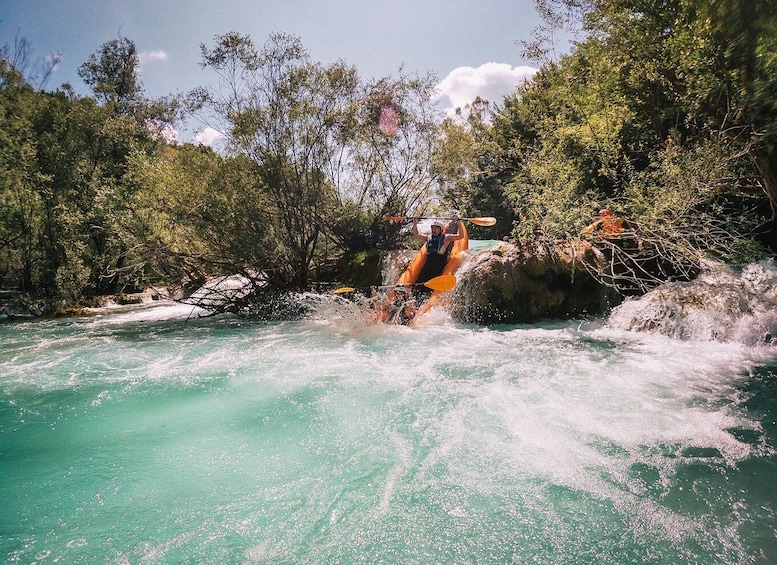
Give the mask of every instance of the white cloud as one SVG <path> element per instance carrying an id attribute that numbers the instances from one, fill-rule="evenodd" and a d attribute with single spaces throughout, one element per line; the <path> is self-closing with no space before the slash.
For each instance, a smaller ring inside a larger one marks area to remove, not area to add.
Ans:
<path id="1" fill-rule="evenodd" d="M 168 60 L 168 55 L 165 51 L 159 50 L 154 51 L 146 51 L 142 52 L 138 55 L 140 64 L 143 65 Z"/>
<path id="2" fill-rule="evenodd" d="M 213 147 L 215 143 L 216 143 L 226 138 L 225 134 L 211 127 L 206 127 L 205 129 L 195 133 L 193 137 L 193 144 L 202 145 Z"/>
<path id="3" fill-rule="evenodd" d="M 447 75 L 437 86 L 441 98 L 447 98 L 449 103 L 445 110 L 448 115 L 454 115 L 456 108 L 461 108 L 470 103 L 478 96 L 493 103 L 500 103 L 505 95 L 509 94 L 520 84 L 532 78 L 538 69 L 527 66 L 514 67 L 505 63 L 489 62 L 477 68 L 465 66 L 456 68 Z"/>

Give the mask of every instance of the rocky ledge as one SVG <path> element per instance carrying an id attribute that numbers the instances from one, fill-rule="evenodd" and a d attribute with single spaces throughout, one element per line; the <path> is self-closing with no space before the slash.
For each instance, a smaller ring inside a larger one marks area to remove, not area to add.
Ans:
<path id="1" fill-rule="evenodd" d="M 576 240 L 563 242 L 503 243 L 491 251 L 479 254 L 457 273 L 459 282 L 449 298 L 449 309 L 454 318 L 461 321 L 482 324 L 496 324 L 533 323 L 543 319 L 566 319 L 601 315 L 622 301 L 622 297 L 613 289 L 600 283 L 592 274 L 602 268 L 600 260 L 601 254 L 597 254 L 591 244 L 585 241 Z"/>

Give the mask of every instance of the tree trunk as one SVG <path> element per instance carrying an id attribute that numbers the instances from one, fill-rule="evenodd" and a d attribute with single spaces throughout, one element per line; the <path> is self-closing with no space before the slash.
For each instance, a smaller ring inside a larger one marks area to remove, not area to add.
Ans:
<path id="1" fill-rule="evenodd" d="M 777 158 L 770 146 L 765 148 L 759 148 L 751 151 L 751 156 L 762 178 L 764 190 L 770 202 L 772 213 L 771 220 L 774 220 L 777 215 L 777 168 L 774 160 Z"/>

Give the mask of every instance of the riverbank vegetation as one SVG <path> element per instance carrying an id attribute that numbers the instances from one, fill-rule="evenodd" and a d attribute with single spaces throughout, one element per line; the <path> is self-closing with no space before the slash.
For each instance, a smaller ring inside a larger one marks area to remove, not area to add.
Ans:
<path id="1" fill-rule="evenodd" d="M 639 247 L 601 243 L 620 267 L 601 280 L 620 288 L 642 291 L 665 280 L 691 278 L 706 257 L 741 264 L 776 252 L 777 188 L 777 8 L 774 1 L 693 1 L 540 0 L 536 3 L 546 23 L 521 47 L 541 64 L 535 78 L 501 101 L 475 100 L 455 117 L 442 118 L 434 103 L 434 77 L 398 72 L 398 76 L 368 81 L 343 60 L 326 65 L 314 61 L 299 38 L 277 33 L 258 47 L 251 38 L 231 32 L 202 45 L 202 67 L 218 79 L 218 87 L 153 100 L 146 97 L 137 76 L 138 58 L 133 41 L 123 38 L 103 44 L 78 71 L 93 94 L 81 97 L 68 85 L 45 91 L 46 73 L 30 73 L 28 44 L 5 45 L 0 56 L 0 279 L 3 289 L 77 302 L 101 295 L 136 291 L 153 284 L 186 283 L 196 286 L 211 276 L 241 274 L 257 288 L 274 290 L 304 289 L 321 280 L 368 286 L 380 273 L 380 252 L 402 244 L 402 226 L 384 221 L 384 215 L 415 215 L 456 208 L 465 216 L 498 216 L 496 228 L 472 228 L 472 236 L 553 242 L 576 238 L 600 208 L 609 208 L 638 225 Z M 171 141 L 166 133 L 184 120 L 197 120 L 224 134 L 219 150 Z M 580 38 L 567 56 L 551 57 L 553 31 L 562 27 L 576 28 Z"/>

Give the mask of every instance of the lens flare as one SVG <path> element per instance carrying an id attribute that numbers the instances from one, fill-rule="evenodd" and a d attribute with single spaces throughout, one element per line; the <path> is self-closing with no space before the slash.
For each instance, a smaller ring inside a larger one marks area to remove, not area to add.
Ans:
<path id="1" fill-rule="evenodd" d="M 382 134 L 387 137 L 393 136 L 397 131 L 399 124 L 399 117 L 393 106 L 384 106 L 381 111 L 379 119 L 379 129 Z"/>

